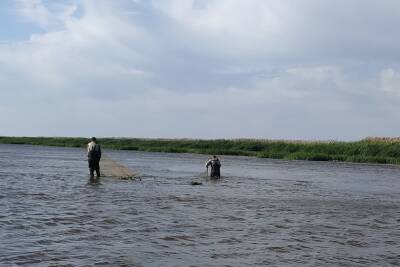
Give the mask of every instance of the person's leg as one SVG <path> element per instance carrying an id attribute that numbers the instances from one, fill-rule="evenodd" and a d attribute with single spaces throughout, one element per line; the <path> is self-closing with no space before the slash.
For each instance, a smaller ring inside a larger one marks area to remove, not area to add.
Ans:
<path id="1" fill-rule="evenodd" d="M 215 177 L 220 178 L 220 169 L 221 168 L 217 167 L 215 173 Z"/>
<path id="2" fill-rule="evenodd" d="M 95 168 L 97 177 L 100 177 L 100 171 L 99 160 L 96 160 L 95 164 Z"/>
<path id="3" fill-rule="evenodd" d="M 215 177 L 215 168 L 213 167 L 211 167 L 210 177 Z"/>
<path id="4" fill-rule="evenodd" d="M 90 177 L 94 177 L 94 164 L 92 159 L 89 159 L 88 162 L 89 163 Z"/>

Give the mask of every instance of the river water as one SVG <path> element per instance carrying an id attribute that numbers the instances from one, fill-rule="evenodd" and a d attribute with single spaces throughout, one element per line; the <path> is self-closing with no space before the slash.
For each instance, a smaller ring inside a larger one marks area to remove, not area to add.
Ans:
<path id="1" fill-rule="evenodd" d="M 83 149 L 0 144 L 0 266 L 372 266 L 400 266 L 400 167 L 392 166 L 320 162 L 288 161 L 226 156 L 222 157 L 222 178 L 218 181 L 203 179 L 205 155 L 152 153 L 123 151 L 106 151 L 107 155 L 141 174 L 142 181 L 127 181 L 105 178 L 98 184 L 88 184 L 88 172 Z M 192 181 L 203 182 L 198 186 L 191 186 Z"/>

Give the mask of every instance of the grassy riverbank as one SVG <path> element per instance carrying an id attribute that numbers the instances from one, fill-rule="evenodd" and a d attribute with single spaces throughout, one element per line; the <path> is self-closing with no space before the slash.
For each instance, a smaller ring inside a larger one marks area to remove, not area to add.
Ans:
<path id="1" fill-rule="evenodd" d="M 280 141 L 276 140 L 240 139 L 230 140 L 207 140 L 185 139 L 148 139 L 126 138 L 101 138 L 99 141 L 103 148 L 110 149 L 181 153 L 192 153 L 226 155 L 237 155 L 292 160 L 337 161 L 400 164 L 400 142 L 398 139 L 376 138 L 371 138 L 353 142 L 340 142 L 336 141 L 326 142 Z M 88 140 L 84 138 L 20 137 L 0 137 L 0 143 L 13 144 L 25 144 L 70 147 L 85 147 Z"/>

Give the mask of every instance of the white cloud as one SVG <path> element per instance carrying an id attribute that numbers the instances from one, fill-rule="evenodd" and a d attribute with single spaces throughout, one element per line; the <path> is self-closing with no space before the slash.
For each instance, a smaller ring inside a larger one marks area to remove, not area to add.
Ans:
<path id="1" fill-rule="evenodd" d="M 394 0 L 384 0 L 379 2 L 371 0 L 358 0 L 347 3 L 324 0 L 306 0 L 299 2 L 288 0 L 275 1 L 271 0 L 207 0 L 203 1 L 189 0 L 152 0 L 153 5 L 173 23 L 175 37 L 179 37 L 187 45 L 215 55 L 226 55 L 237 60 L 245 61 L 250 59 L 259 58 L 273 63 L 296 59 L 305 61 L 327 59 L 336 61 L 372 57 L 372 52 L 375 56 L 385 57 L 396 51 L 400 40 L 392 37 L 396 35 L 400 15 L 399 2 Z"/>
<path id="2" fill-rule="evenodd" d="M 218 53 L 227 53 L 231 56 L 242 54 L 252 55 L 271 50 L 277 52 L 284 50 L 286 46 L 283 40 L 288 40 L 286 34 L 289 26 L 287 18 L 292 11 L 288 8 L 286 3 L 281 1 L 234 0 L 228 1 L 224 0 L 218 1 L 199 1 L 191 0 L 187 1 L 177 0 L 169 1 L 153 1 L 153 5 L 159 10 L 168 18 L 172 20 L 177 30 L 181 30 L 183 36 L 190 36 L 190 40 L 195 40 L 195 42 L 201 42 L 203 48 L 217 48 Z M 188 39 L 183 37 L 184 41 Z"/>
<path id="3" fill-rule="evenodd" d="M 98 135 L 180 137 L 258 137 L 291 138 L 355 138 L 377 134 L 391 134 L 400 129 L 395 126 L 385 127 L 385 123 L 395 119 L 387 112 L 387 108 L 397 110 L 395 100 L 381 93 L 381 87 L 389 94 L 398 94 L 399 74 L 395 69 L 387 69 L 396 58 L 398 38 L 393 39 L 395 26 L 400 26 L 397 2 L 385 0 L 383 5 L 373 1 L 356 1 L 346 4 L 329 1 L 306 0 L 299 3 L 287 0 L 277 1 L 235 0 L 177 1 L 124 1 L 90 0 L 61 2 L 20 0 L 17 6 L 22 17 L 41 26 L 44 32 L 32 33 L 28 41 L 0 44 L 0 110 L 6 110 L 14 119 L 0 118 L 5 134 L 91 135 L 92 125 L 86 125 L 89 120 L 98 126 Z M 371 124 L 379 125 L 382 132 L 371 130 Z M 20 126 L 25 119 L 30 121 L 29 125 Z M 362 2 L 364 9 L 358 9 Z"/>
<path id="4" fill-rule="evenodd" d="M 380 79 L 382 88 L 384 92 L 390 95 L 395 95 L 400 96 L 400 72 L 398 72 L 391 68 L 387 68 L 389 69 L 382 70 L 380 74 Z"/>
<path id="5" fill-rule="evenodd" d="M 146 38 L 143 32 L 124 17 L 118 17 L 118 8 L 106 1 L 85 1 L 83 5 L 86 13 L 80 19 L 72 16 L 77 7 L 73 5 L 65 5 L 58 15 L 59 21 L 63 23 L 61 28 L 43 33 L 34 33 L 27 42 L 7 45 L 0 47 L 0 69 L 11 69 L 19 75 L 20 79 L 24 79 L 32 85 L 25 90 L 45 91 L 49 89 L 54 90 L 67 90 L 76 91 L 83 90 L 96 91 L 95 87 L 105 83 L 100 79 L 108 79 L 116 81 L 116 85 L 120 85 L 122 80 L 126 82 L 132 82 L 132 77 L 139 77 L 147 72 L 140 67 L 146 61 L 138 50 L 146 44 Z M 24 12 L 24 16 L 35 16 L 35 9 L 46 10 L 40 0 L 35 2 L 29 6 L 28 1 L 21 1 L 28 11 Z M 34 8 L 28 9 L 33 4 Z"/>
<path id="6" fill-rule="evenodd" d="M 48 26 L 50 17 L 51 16 L 49 10 L 43 5 L 42 0 L 16 0 L 17 8 L 18 12 L 27 20 L 37 24 L 42 27 L 45 28 Z"/>

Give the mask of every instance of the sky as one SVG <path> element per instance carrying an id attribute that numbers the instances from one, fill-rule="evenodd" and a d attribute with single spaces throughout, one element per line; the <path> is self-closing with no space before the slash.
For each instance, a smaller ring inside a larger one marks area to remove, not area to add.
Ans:
<path id="1" fill-rule="evenodd" d="M 325 140 L 356 140 L 371 136 L 400 136 L 400 0 L 133 0 L 1 0 L 0 5 L 0 136 L 75 136 L 168 138 L 246 138 Z"/>

